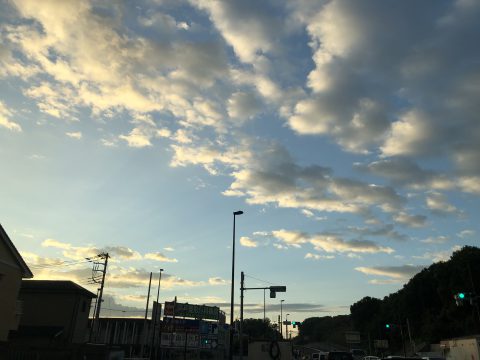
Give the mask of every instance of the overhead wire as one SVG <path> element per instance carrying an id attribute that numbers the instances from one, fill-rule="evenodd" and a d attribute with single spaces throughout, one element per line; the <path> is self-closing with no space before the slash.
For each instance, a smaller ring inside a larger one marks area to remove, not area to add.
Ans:
<path id="1" fill-rule="evenodd" d="M 258 278 L 245 274 L 244 275 L 244 276 L 258 281 L 268 284 L 272 285 L 276 285 L 274 283 L 264 280 Z"/>

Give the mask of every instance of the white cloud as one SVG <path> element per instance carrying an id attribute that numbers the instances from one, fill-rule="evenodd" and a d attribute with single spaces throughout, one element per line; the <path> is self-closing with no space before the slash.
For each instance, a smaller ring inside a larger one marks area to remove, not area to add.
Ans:
<path id="1" fill-rule="evenodd" d="M 429 244 L 442 244 L 450 240 L 449 239 L 449 238 L 445 236 L 438 236 L 436 237 L 428 237 L 427 239 L 421 240 L 421 242 Z"/>
<path id="2" fill-rule="evenodd" d="M 145 259 L 155 260 L 160 262 L 164 262 L 177 263 L 178 261 L 178 260 L 174 258 L 170 258 L 159 252 L 155 252 L 157 253 L 146 253 L 144 256 Z"/>
<path id="3" fill-rule="evenodd" d="M 464 230 L 463 230 L 457 234 L 458 237 L 463 238 L 471 237 L 471 236 L 475 235 L 476 232 L 474 230 L 466 229 Z"/>
<path id="4" fill-rule="evenodd" d="M 405 265 L 401 266 L 389 266 L 367 267 L 357 267 L 354 269 L 367 275 L 383 276 L 397 280 L 405 281 L 409 279 L 422 270 L 424 266 Z"/>
<path id="5" fill-rule="evenodd" d="M 245 247 L 254 247 L 252 248 L 258 247 L 258 242 L 257 242 L 253 240 L 248 237 L 241 237 L 240 240 L 240 244 Z"/>
<path id="6" fill-rule="evenodd" d="M 454 206 L 448 203 L 445 195 L 437 192 L 430 192 L 426 197 L 426 204 L 428 208 L 434 212 L 441 214 L 452 214 L 459 213 L 459 210 Z"/>
<path id="7" fill-rule="evenodd" d="M 229 283 L 230 282 L 226 280 L 219 277 L 213 277 L 208 279 L 208 283 L 211 285 L 228 285 Z"/>
<path id="8" fill-rule="evenodd" d="M 394 252 L 393 248 L 380 246 L 373 242 L 366 240 L 344 240 L 333 234 L 316 234 L 310 235 L 302 232 L 283 230 L 272 231 L 272 234 L 280 241 L 287 246 L 300 246 L 309 243 L 313 246 L 315 250 L 330 253 L 387 253 L 389 254 Z"/>
<path id="9" fill-rule="evenodd" d="M 307 253 L 304 258 L 306 259 L 321 260 L 329 259 L 333 259 L 336 257 L 332 255 L 323 255 L 311 253 Z"/>
<path id="10" fill-rule="evenodd" d="M 81 139 L 82 137 L 82 132 L 78 131 L 76 132 L 66 132 L 66 135 L 71 138 L 77 139 Z"/>
<path id="11" fill-rule="evenodd" d="M 0 126 L 12 131 L 21 132 L 22 130 L 21 126 L 17 123 L 11 120 L 11 116 L 13 115 L 12 111 L 7 108 L 4 103 L 0 100 Z"/>

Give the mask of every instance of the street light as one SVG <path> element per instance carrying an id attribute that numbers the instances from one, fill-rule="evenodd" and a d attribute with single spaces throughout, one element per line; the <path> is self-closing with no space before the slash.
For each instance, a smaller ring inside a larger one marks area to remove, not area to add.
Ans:
<path id="1" fill-rule="evenodd" d="M 281 336 L 283 339 L 283 323 L 282 325 L 283 319 L 283 306 L 282 308 L 283 302 L 286 300 L 280 300 L 281 314 L 280 318 L 281 320 L 280 325 L 279 323 L 280 327 Z"/>
<path id="2" fill-rule="evenodd" d="M 234 281 L 235 259 L 235 224 L 236 216 L 243 214 L 243 211 L 234 211 L 233 214 L 233 232 L 232 255 L 232 265 L 231 288 L 231 295 L 230 318 L 230 334 L 229 359 L 232 360 L 233 358 L 233 327 L 234 305 Z"/>
<path id="3" fill-rule="evenodd" d="M 289 338 L 288 331 L 288 316 L 291 314 L 287 313 L 286 316 L 285 320 L 286 330 L 286 336 L 287 342 Z"/>

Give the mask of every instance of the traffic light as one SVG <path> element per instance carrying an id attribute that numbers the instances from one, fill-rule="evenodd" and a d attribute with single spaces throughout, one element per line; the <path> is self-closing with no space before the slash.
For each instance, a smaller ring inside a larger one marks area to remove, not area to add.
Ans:
<path id="1" fill-rule="evenodd" d="M 276 298 L 276 293 L 279 292 L 286 292 L 286 286 L 271 286 L 269 287 L 270 293 L 270 298 Z"/>
<path id="2" fill-rule="evenodd" d="M 388 329 L 392 328 L 391 327 L 391 325 L 387 323 L 386 325 L 385 323 L 385 328 Z"/>
<path id="3" fill-rule="evenodd" d="M 455 301 L 457 306 L 462 306 L 464 304 L 464 300 L 468 299 L 467 298 L 467 294 L 463 292 L 461 292 L 454 295 L 454 297 Z"/>

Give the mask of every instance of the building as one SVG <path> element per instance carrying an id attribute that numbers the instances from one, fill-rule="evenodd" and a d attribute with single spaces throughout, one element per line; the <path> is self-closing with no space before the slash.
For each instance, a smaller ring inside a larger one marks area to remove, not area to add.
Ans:
<path id="1" fill-rule="evenodd" d="M 18 343 L 39 344 L 37 345 L 52 344 L 62 346 L 70 344 L 78 344 L 85 343 L 88 339 L 88 317 L 92 298 L 97 297 L 92 293 L 71 281 L 39 280 L 23 280 L 21 286 L 19 297 L 23 302 L 23 313 L 18 330 L 12 334 L 11 339 Z"/>
<path id="2" fill-rule="evenodd" d="M 19 323 L 22 313 L 22 303 L 18 299 L 19 290 L 22 282 L 22 278 L 33 278 L 32 273 L 1 225 L 0 226 L 0 316 L 0 342 L 6 342 L 9 336 L 9 332 L 18 328 Z"/>

